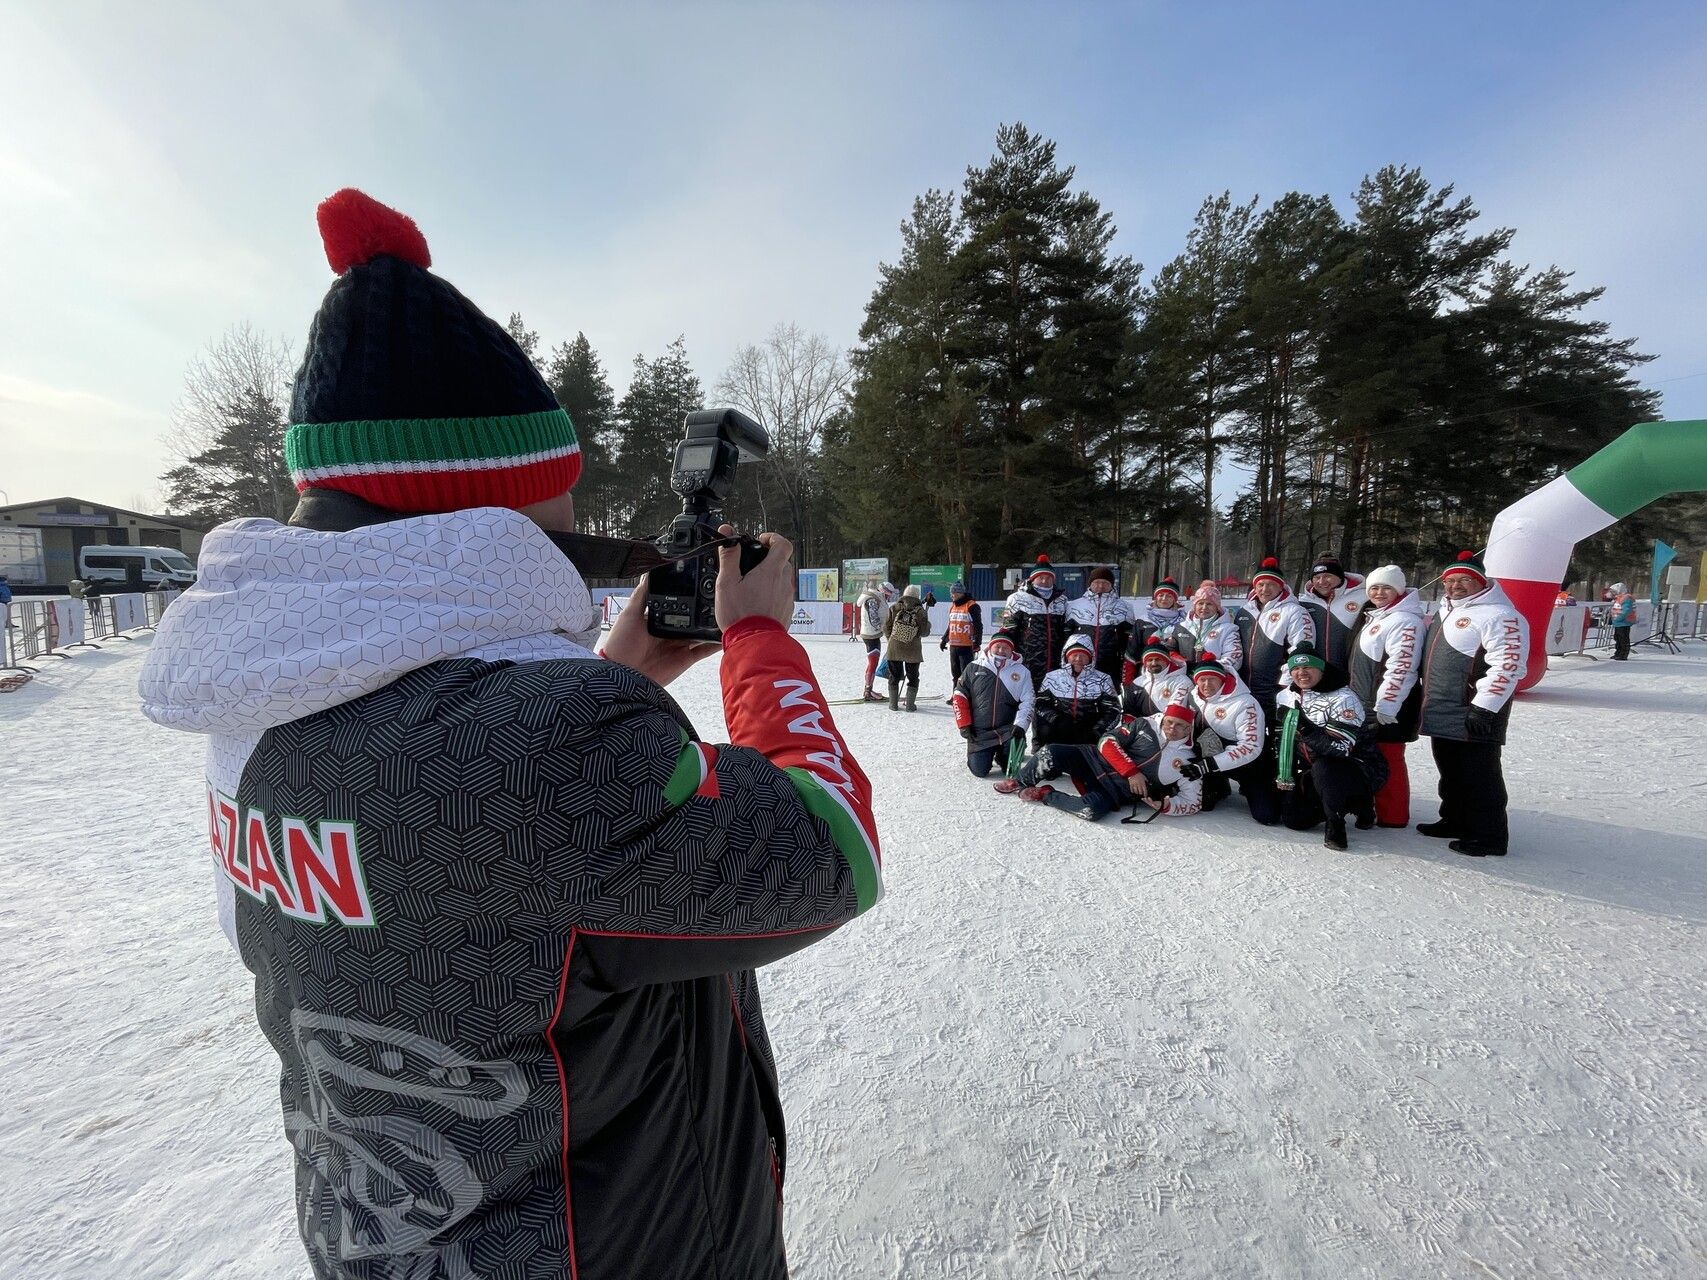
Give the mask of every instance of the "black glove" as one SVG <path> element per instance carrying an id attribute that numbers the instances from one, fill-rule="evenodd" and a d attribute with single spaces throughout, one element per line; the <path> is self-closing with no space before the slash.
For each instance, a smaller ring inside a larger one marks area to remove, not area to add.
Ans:
<path id="1" fill-rule="evenodd" d="M 1324 729 L 1312 722 L 1300 717 L 1297 727 L 1297 737 L 1316 754 L 1330 753 L 1332 740 Z"/>
<path id="2" fill-rule="evenodd" d="M 948 644 L 946 634 L 942 639 L 938 649 L 941 651 L 946 651 Z"/>
<path id="3" fill-rule="evenodd" d="M 972 741 L 975 731 L 973 727 L 969 725 L 959 729 L 960 736 L 967 741 Z"/>
<path id="4" fill-rule="evenodd" d="M 1470 741 L 1485 741 L 1494 739 L 1498 733 L 1498 715 L 1472 703 L 1466 710 L 1466 728 Z"/>
<path id="5" fill-rule="evenodd" d="M 1218 767 L 1214 757 L 1207 757 L 1200 760 L 1189 760 L 1181 764 L 1179 768 L 1181 775 L 1188 780 L 1198 780 L 1217 771 Z"/>

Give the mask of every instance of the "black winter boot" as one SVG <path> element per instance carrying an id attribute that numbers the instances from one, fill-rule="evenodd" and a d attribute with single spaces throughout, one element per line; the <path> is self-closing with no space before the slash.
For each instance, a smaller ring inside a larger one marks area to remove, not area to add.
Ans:
<path id="1" fill-rule="evenodd" d="M 1426 836 L 1435 838 L 1456 839 L 1460 833 L 1450 825 L 1442 821 L 1418 824 L 1415 830 Z"/>
<path id="2" fill-rule="evenodd" d="M 1348 848 L 1346 828 L 1344 816 L 1337 814 L 1328 814 L 1326 821 L 1326 826 L 1323 843 L 1328 848 L 1345 852 Z"/>
<path id="3" fill-rule="evenodd" d="M 907 688 L 904 705 L 906 711 L 911 712 L 916 711 L 916 702 L 918 690 L 917 683 L 909 682 Z"/>
<path id="4" fill-rule="evenodd" d="M 1448 846 L 1450 850 L 1467 856 L 1480 857 L 1497 857 L 1506 856 L 1507 850 L 1465 839 L 1454 839 Z"/>
<path id="5" fill-rule="evenodd" d="M 899 697 L 900 683 L 898 679 L 890 678 L 888 682 L 888 704 L 890 710 L 895 711 L 899 709 Z"/>

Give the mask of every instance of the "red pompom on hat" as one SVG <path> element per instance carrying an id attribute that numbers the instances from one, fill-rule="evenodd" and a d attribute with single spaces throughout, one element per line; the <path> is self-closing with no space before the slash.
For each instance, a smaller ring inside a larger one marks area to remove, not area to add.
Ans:
<path id="1" fill-rule="evenodd" d="M 1042 574 L 1047 574 L 1053 577 L 1057 574 L 1046 554 L 1038 556 L 1035 566 L 1028 575 L 1028 581 Z"/>
<path id="2" fill-rule="evenodd" d="M 1441 573 L 1442 578 L 1455 574 L 1463 574 L 1471 576 L 1485 585 L 1487 581 L 1486 570 L 1481 557 L 1471 550 L 1463 550 L 1457 556 Z"/>
<path id="3" fill-rule="evenodd" d="M 335 273 L 341 275 L 351 267 L 365 264 L 382 255 L 389 255 L 423 269 L 431 266 L 431 256 L 423 234 L 411 218 L 354 188 L 344 188 L 321 202 L 316 208 L 316 218 L 329 264 Z"/>
<path id="4" fill-rule="evenodd" d="M 1263 559 L 1259 568 L 1252 578 L 1252 587 L 1265 578 L 1271 579 L 1283 586 L 1286 584 L 1277 559 L 1273 556 L 1268 556 Z"/>

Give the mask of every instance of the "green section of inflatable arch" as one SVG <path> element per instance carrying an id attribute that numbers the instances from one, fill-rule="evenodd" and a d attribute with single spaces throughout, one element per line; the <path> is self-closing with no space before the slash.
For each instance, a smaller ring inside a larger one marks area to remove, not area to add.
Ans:
<path id="1" fill-rule="evenodd" d="M 1639 423 L 1566 474 L 1572 485 L 1609 514 L 1620 519 L 1658 499 L 1674 493 L 1707 490 L 1707 420 Z"/>

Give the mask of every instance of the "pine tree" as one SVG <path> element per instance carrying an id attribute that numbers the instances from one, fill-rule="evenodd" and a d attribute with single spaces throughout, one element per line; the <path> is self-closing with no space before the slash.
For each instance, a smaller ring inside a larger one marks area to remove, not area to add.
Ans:
<path id="1" fill-rule="evenodd" d="M 615 480 L 628 501 L 626 533 L 635 538 L 652 538 L 664 530 L 681 508 L 681 499 L 668 487 L 675 446 L 681 441 L 685 414 L 704 406 L 701 387 L 688 362 L 684 337 L 677 337 L 660 357 L 650 361 L 639 355 L 635 356 L 631 384 L 617 405 L 616 420 L 620 442 L 616 455 Z"/>
<path id="2" fill-rule="evenodd" d="M 1226 442 L 1225 418 L 1237 407 L 1248 372 L 1248 350 L 1240 330 L 1255 200 L 1235 205 L 1226 192 L 1205 201 L 1199 210 L 1184 252 L 1162 268 L 1153 283 L 1144 322 L 1145 342 L 1151 353 L 1146 370 L 1146 408 L 1164 432 L 1187 434 L 1193 439 L 1202 529 L 1198 550 L 1203 575 L 1212 576 L 1211 550 L 1216 535 L 1214 481 Z"/>
<path id="3" fill-rule="evenodd" d="M 539 356 L 540 338 L 537 332 L 527 328 L 519 312 L 511 312 L 506 327 L 507 331 L 531 363 L 544 374 L 545 370 L 541 364 Z"/>
<path id="4" fill-rule="evenodd" d="M 623 528 L 627 498 L 620 490 L 611 447 L 616 428 L 616 400 L 599 358 L 582 332 L 574 340 L 554 347 L 547 368 L 547 383 L 574 425 L 581 451 L 582 477 L 574 491 L 578 526 L 587 532 L 610 535 Z"/>
<path id="5" fill-rule="evenodd" d="M 285 522 L 295 507 L 297 496 L 284 456 L 285 419 L 277 397 L 253 386 L 236 392 L 226 406 L 212 443 L 163 475 L 167 507 L 208 525 L 244 516 L 263 516 Z"/>

